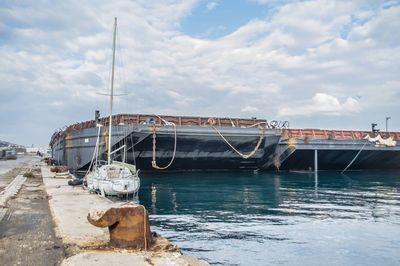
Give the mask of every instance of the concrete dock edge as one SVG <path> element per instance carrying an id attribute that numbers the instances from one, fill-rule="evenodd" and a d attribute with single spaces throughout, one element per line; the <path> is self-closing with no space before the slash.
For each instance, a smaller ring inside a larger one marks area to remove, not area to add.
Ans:
<path id="1" fill-rule="evenodd" d="M 100 206 L 113 205 L 110 200 L 99 195 L 91 194 L 80 186 L 76 187 L 69 186 L 66 179 L 56 179 L 48 166 L 42 164 L 41 169 L 44 186 L 48 197 L 50 209 L 55 223 L 56 235 L 62 239 L 63 243 L 69 250 L 66 254 L 71 255 L 62 261 L 62 265 L 125 265 L 129 264 L 140 265 L 208 265 L 208 263 L 186 255 L 183 255 L 179 252 L 172 252 L 160 251 L 156 252 L 144 251 L 137 251 L 125 249 L 113 249 L 101 250 L 99 247 L 107 245 L 109 238 L 108 229 L 96 227 L 90 224 L 86 218 L 91 208 Z"/>

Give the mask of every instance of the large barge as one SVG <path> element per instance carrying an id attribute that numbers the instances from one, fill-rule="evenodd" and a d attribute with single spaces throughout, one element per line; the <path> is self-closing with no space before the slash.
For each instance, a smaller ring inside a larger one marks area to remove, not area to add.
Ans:
<path id="1" fill-rule="evenodd" d="M 220 118 L 168 116 L 133 114 L 120 114 L 113 117 L 111 150 L 119 150 L 114 155 L 115 160 L 119 160 L 125 156 L 128 163 L 136 164 L 140 170 L 220 170 L 243 169 L 258 169 L 271 159 L 279 142 L 281 134 L 280 130 L 271 128 L 266 120 L 258 119 Z M 100 155 L 104 160 L 107 149 L 108 138 L 107 134 L 108 118 L 96 118 L 96 119 L 72 125 L 53 134 L 50 143 L 53 158 L 57 164 L 66 165 L 72 171 L 86 169 L 90 165 L 98 134 L 100 138 Z"/>
<path id="2" fill-rule="evenodd" d="M 122 114 L 113 116 L 112 150 L 117 150 L 113 157 L 119 161 L 125 156 L 126 162 L 136 164 L 139 169 L 157 171 L 220 170 L 236 170 L 241 169 L 256 170 L 309 170 L 378 169 L 400 169 L 400 132 L 349 131 L 307 129 L 289 129 L 287 122 L 281 125 L 261 119 L 220 118 L 168 116 L 133 114 Z M 50 143 L 53 158 L 58 164 L 65 165 L 72 171 L 87 169 L 91 162 L 98 135 L 100 140 L 100 157 L 105 158 L 108 140 L 107 132 L 108 118 L 97 118 L 96 119 L 74 124 L 53 134 Z"/>
<path id="3" fill-rule="evenodd" d="M 272 162 L 269 165 L 268 169 L 295 170 L 338 170 L 393 169 L 400 169 L 400 132 L 382 132 L 376 131 L 373 127 L 371 131 L 328 130 L 314 129 L 284 129 L 281 133 L 281 138 Z"/>

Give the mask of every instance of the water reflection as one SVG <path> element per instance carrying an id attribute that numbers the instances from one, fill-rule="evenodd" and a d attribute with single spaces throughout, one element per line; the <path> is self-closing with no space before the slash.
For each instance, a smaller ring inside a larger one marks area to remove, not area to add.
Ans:
<path id="1" fill-rule="evenodd" d="M 266 260 L 269 264 L 298 264 L 299 260 L 307 264 L 318 265 L 328 260 L 334 264 L 398 264 L 400 258 L 396 251 L 400 244 L 400 172 L 372 172 L 347 172 L 345 176 L 337 172 L 299 173 L 194 173 L 142 176 L 140 200 L 150 211 L 153 226 L 182 247 L 185 251 L 213 263 L 228 265 L 265 265 Z M 376 244 L 384 246 L 377 251 Z"/>

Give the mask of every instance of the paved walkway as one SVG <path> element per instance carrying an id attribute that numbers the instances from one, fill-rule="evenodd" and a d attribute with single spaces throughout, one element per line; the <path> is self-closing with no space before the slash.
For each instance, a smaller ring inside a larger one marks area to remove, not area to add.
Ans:
<path id="1" fill-rule="evenodd" d="M 26 179 L 23 175 L 27 170 L 32 168 L 33 164 L 37 164 L 39 161 L 39 157 L 35 156 L 21 156 L 14 160 L 0 160 L 0 221 L 2 220 L 8 211 L 7 206 L 7 202 L 10 198 L 15 196 L 21 188 Z"/>
<path id="2" fill-rule="evenodd" d="M 4 218 L 0 223 L 0 265 L 62 265 L 66 266 L 85 265 L 102 265 L 106 266 L 115 265 L 173 265 L 182 266 L 187 265 L 200 266 L 208 264 L 193 257 L 183 255 L 176 251 L 137 251 L 108 247 L 109 236 L 108 228 L 101 228 L 91 225 L 87 220 L 87 215 L 92 207 L 104 206 L 115 204 L 109 200 L 98 195 L 91 194 L 79 187 L 72 187 L 67 185 L 67 179 L 55 179 L 48 166 L 39 163 L 39 157 L 28 157 L 0 167 L 8 172 L 0 176 L 0 180 L 9 187 L 14 188 L 14 184 L 23 186 L 15 197 L 8 198 L 7 204 L 8 208 L 4 208 Z M 41 168 L 41 176 L 37 170 L 37 175 L 27 178 L 22 178 L 22 173 L 35 169 Z M 14 166 L 18 168 L 9 169 Z"/>
<path id="3" fill-rule="evenodd" d="M 155 252 L 140 252 L 122 249 L 113 249 L 106 251 L 99 250 L 100 246 L 108 245 L 109 239 L 108 228 L 100 228 L 92 225 L 87 221 L 87 216 L 91 208 L 114 204 L 116 204 L 99 195 L 91 194 L 80 187 L 72 187 L 68 185 L 66 179 L 54 179 L 54 173 L 50 172 L 49 167 L 42 165 L 41 170 L 45 188 L 49 197 L 49 203 L 52 215 L 56 225 L 56 233 L 70 249 L 67 253 L 77 253 L 63 261 L 62 265 L 102 265 L 106 266 L 115 265 L 191 265 L 208 265 L 206 262 L 200 261 L 195 258 L 183 255 L 179 252 L 167 252 L 163 251 Z"/>
<path id="4" fill-rule="evenodd" d="M 45 188 L 49 197 L 49 204 L 54 220 L 57 225 L 56 230 L 57 235 L 62 238 L 65 244 L 71 244 L 81 246 L 91 246 L 94 242 L 99 243 L 107 243 L 109 239 L 108 228 L 101 228 L 91 225 L 87 220 L 87 216 L 91 208 L 95 206 L 103 206 L 113 203 L 100 195 L 90 194 L 87 190 L 83 190 L 81 186 L 72 187 L 67 184 L 68 179 L 58 179 L 54 178 L 54 173 L 50 172 L 49 167 L 43 166 L 41 169 Z"/>
<path id="5" fill-rule="evenodd" d="M 16 196 L 8 199 L 7 203 L 7 207 L 2 209 L 6 211 L 4 217 L 0 223 L 0 265 L 42 265 L 49 266 L 58 265 L 62 262 L 64 255 L 64 248 L 61 240 L 55 236 L 54 227 L 54 223 L 50 212 L 47 198 L 40 175 L 33 178 L 27 178 Z"/>

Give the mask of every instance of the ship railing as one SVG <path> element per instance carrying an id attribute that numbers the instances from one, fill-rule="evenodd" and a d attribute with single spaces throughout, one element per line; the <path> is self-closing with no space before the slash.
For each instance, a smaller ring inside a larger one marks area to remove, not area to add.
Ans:
<path id="1" fill-rule="evenodd" d="M 131 125 L 147 123 L 150 119 L 154 119 L 156 125 L 162 125 L 163 120 L 171 122 L 178 126 L 209 126 L 208 121 L 210 117 L 179 116 L 155 115 L 131 114 L 119 114 L 113 116 L 113 124 L 116 125 L 126 124 Z M 215 126 L 222 127 L 231 127 L 246 128 L 258 124 L 265 123 L 268 128 L 289 128 L 289 123 L 286 121 L 268 121 L 264 119 L 250 118 L 252 119 L 222 117 L 215 117 Z M 98 122 L 104 126 L 108 126 L 108 117 L 99 118 L 99 121 L 91 120 L 79 123 L 76 123 L 66 128 L 65 132 L 70 132 L 95 127 Z"/>
<path id="2" fill-rule="evenodd" d="M 296 139 L 319 139 L 323 140 L 336 139 L 347 139 L 360 140 L 372 133 L 368 131 L 361 131 L 339 130 L 332 130 L 310 129 L 283 129 L 281 135 L 283 139 L 295 138 Z M 387 138 L 391 137 L 395 140 L 400 140 L 400 132 L 378 132 L 383 138 Z"/>

